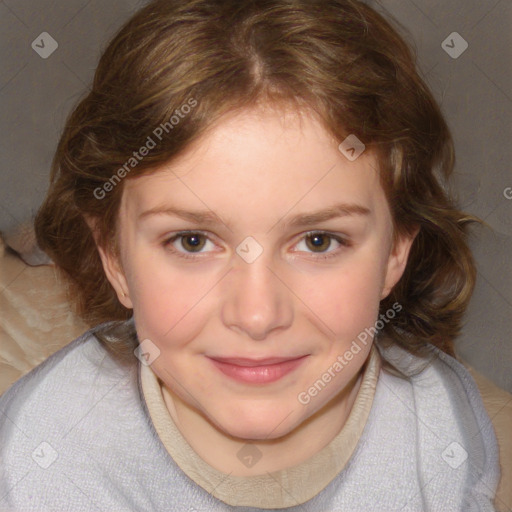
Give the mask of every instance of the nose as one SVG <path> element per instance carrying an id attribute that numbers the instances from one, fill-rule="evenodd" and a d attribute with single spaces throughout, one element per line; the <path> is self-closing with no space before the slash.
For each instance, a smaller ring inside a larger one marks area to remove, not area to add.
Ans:
<path id="1" fill-rule="evenodd" d="M 224 282 L 225 289 L 223 294 L 224 300 L 222 307 L 222 320 L 227 327 L 243 333 L 255 340 L 265 340 L 273 331 L 287 329 L 293 322 L 293 312 L 292 293 L 284 283 L 283 277 L 268 258 L 267 259 L 264 252 L 256 261 L 249 263 L 237 257 L 233 268 Z"/>

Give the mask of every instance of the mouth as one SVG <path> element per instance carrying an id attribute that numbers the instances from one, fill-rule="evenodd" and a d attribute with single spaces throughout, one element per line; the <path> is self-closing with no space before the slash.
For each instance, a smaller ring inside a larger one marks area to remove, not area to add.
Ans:
<path id="1" fill-rule="evenodd" d="M 225 358 L 209 357 L 210 360 L 217 369 L 225 375 L 236 381 L 251 384 L 265 384 L 277 381 L 294 371 L 303 363 L 308 356 L 306 355 L 293 358 L 276 358 L 256 359 L 234 358 Z"/>

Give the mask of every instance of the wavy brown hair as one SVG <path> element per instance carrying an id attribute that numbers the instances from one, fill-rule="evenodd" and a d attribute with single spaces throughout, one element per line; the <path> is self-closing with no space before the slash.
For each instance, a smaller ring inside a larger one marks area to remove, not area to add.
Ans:
<path id="1" fill-rule="evenodd" d="M 117 174 L 131 180 L 177 157 L 227 113 L 262 103 L 306 109 L 319 117 L 327 131 L 340 141 L 353 133 L 378 155 L 381 180 L 392 211 L 395 234 L 410 233 L 419 227 L 403 277 L 380 306 L 383 313 L 397 301 L 404 308 L 398 317 L 384 326 L 382 333 L 413 352 L 428 341 L 453 356 L 453 344 L 475 283 L 475 267 L 467 242 L 467 225 L 476 219 L 459 211 L 443 185 L 454 169 L 454 150 L 451 135 L 438 105 L 416 68 L 414 51 L 392 24 L 372 8 L 357 0 L 159 0 L 149 3 L 123 26 L 102 54 L 90 93 L 79 102 L 67 121 L 54 158 L 49 193 L 36 218 L 37 241 L 69 279 L 78 312 L 91 326 L 110 321 L 109 326 L 116 326 L 133 315 L 121 305 L 105 275 L 92 234 L 84 218 L 95 219 L 100 246 L 116 251 L 116 224 L 124 180 L 112 178 Z M 118 171 L 162 124 L 193 99 L 196 103 L 145 157 L 123 174 Z M 133 351 L 133 339 L 120 345 L 120 352 Z M 101 339 L 113 341 L 117 337 L 104 335 Z"/>

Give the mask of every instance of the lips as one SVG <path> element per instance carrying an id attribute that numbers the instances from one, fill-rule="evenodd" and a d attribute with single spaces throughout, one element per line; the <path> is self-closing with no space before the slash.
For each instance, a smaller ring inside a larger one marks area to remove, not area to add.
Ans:
<path id="1" fill-rule="evenodd" d="M 220 372 L 234 380 L 247 384 L 267 384 L 281 379 L 298 368 L 308 356 L 300 356 L 292 358 L 275 357 L 262 359 L 232 358 L 227 358 L 209 357 L 213 364 Z"/>
<path id="2" fill-rule="evenodd" d="M 222 363 L 245 367 L 249 367 L 266 366 L 277 364 L 298 359 L 305 356 L 298 356 L 294 357 L 276 357 L 260 359 L 238 358 L 232 358 L 210 357 L 214 360 Z"/>

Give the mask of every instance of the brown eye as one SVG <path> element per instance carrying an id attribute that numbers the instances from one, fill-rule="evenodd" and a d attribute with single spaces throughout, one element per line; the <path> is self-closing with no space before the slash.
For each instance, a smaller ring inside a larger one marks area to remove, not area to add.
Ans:
<path id="1" fill-rule="evenodd" d="M 324 233 L 314 233 L 306 235 L 306 243 L 309 248 L 316 252 L 323 252 L 330 248 L 331 244 L 332 237 Z"/>
<path id="2" fill-rule="evenodd" d="M 342 256 L 344 249 L 349 249 L 352 245 L 349 239 L 342 236 L 338 236 L 327 232 L 318 231 L 316 232 L 310 232 L 303 235 L 301 240 L 296 246 L 300 252 L 304 252 L 310 255 L 311 258 L 318 260 L 325 260 Z"/>
<path id="3" fill-rule="evenodd" d="M 196 259 L 207 255 L 207 253 L 213 251 L 203 250 L 206 245 L 206 249 L 208 249 L 208 243 L 214 248 L 214 243 L 212 242 L 207 234 L 200 232 L 180 232 L 163 241 L 163 247 L 169 250 L 180 257 L 187 258 L 194 258 Z"/>
<path id="4" fill-rule="evenodd" d="M 178 236 L 181 240 L 181 244 L 184 249 L 189 252 L 199 252 L 204 246 L 206 242 L 205 237 L 198 233 L 189 234 Z"/>

